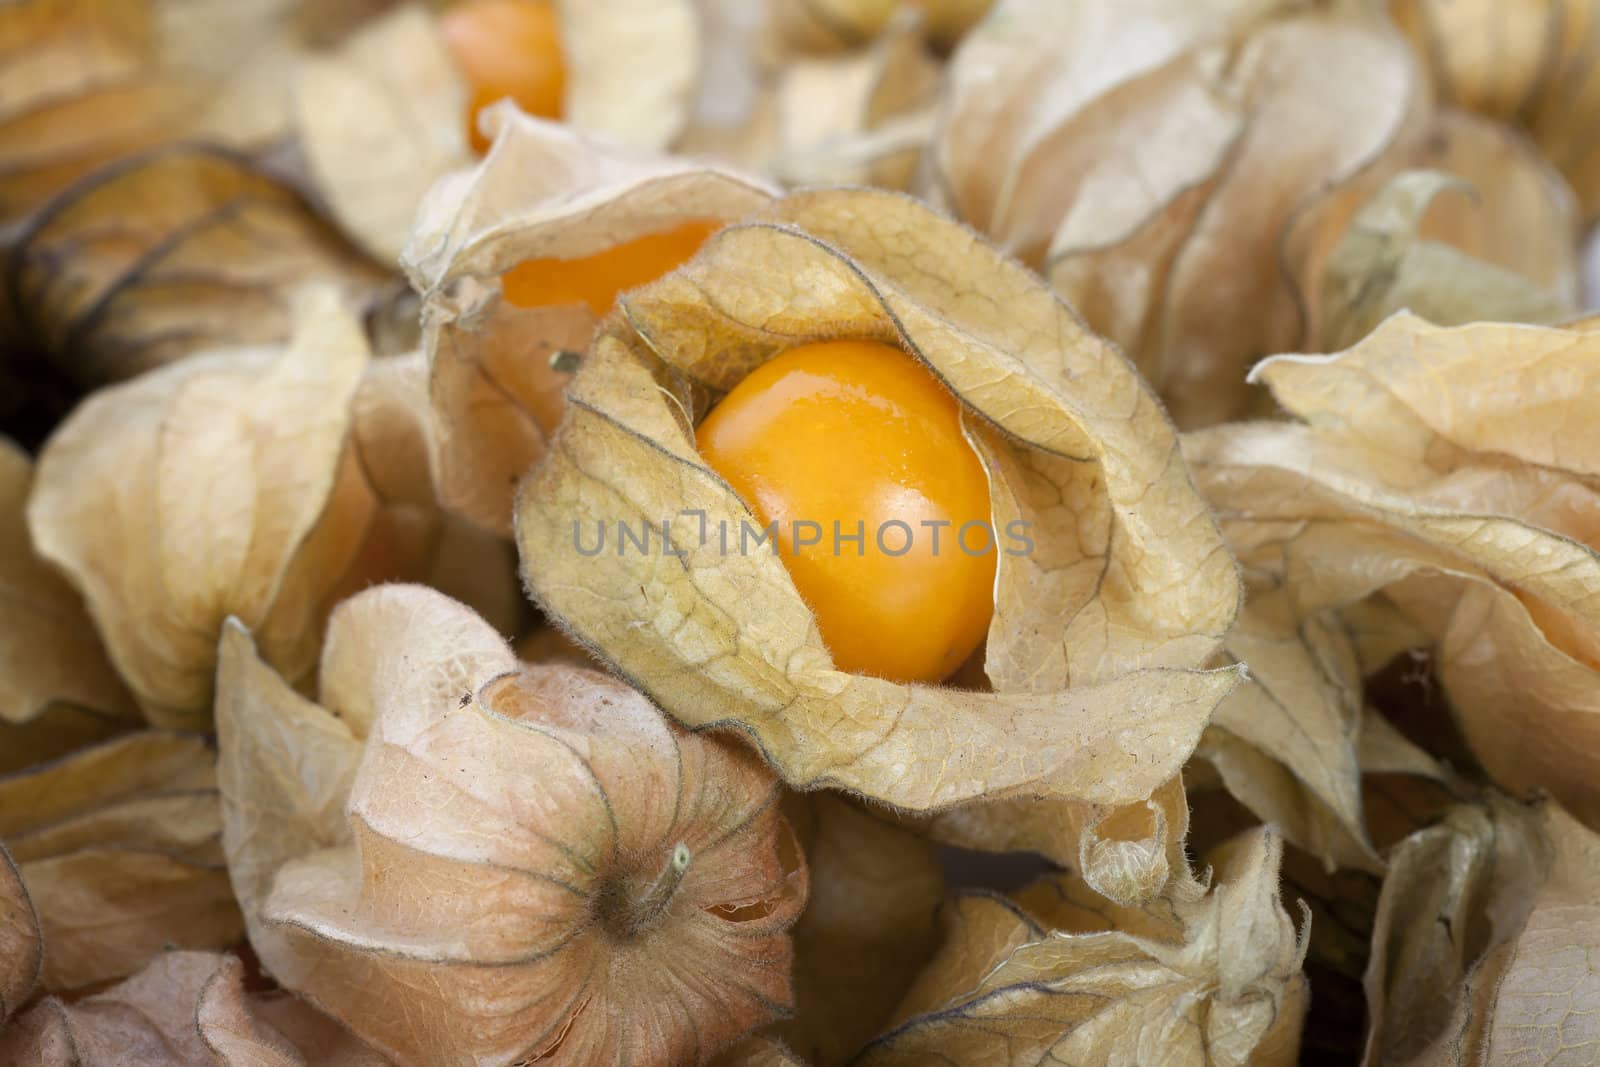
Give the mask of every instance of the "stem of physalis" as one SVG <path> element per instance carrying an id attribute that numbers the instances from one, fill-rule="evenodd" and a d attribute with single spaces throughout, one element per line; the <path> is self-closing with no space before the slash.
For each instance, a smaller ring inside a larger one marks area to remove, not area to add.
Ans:
<path id="1" fill-rule="evenodd" d="M 687 870 L 693 856 L 686 844 L 679 842 L 674 848 L 668 861 L 655 878 L 631 904 L 622 917 L 621 932 L 628 937 L 634 936 L 654 926 L 665 913 Z"/>

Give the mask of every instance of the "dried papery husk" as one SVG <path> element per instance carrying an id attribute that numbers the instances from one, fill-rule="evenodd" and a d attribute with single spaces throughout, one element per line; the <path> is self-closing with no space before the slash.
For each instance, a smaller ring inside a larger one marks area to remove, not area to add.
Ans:
<path id="1" fill-rule="evenodd" d="M 915 9 L 922 15 L 932 40 L 943 48 L 952 47 L 967 32 L 983 19 L 995 5 L 995 0 L 916 0 Z"/>
<path id="2" fill-rule="evenodd" d="M 297 681 L 313 668 L 325 615 L 339 597 L 385 577 L 423 577 L 474 598 L 509 631 L 516 615 L 506 547 L 442 516 L 432 502 L 421 359 L 370 361 L 359 326 L 331 291 L 318 290 L 301 301 L 294 340 L 285 347 L 226 350 L 193 357 L 94 395 L 52 437 L 41 456 L 29 505 L 29 526 L 40 555 L 57 565 L 83 594 L 111 658 L 152 724 L 203 729 L 210 721 L 217 638 L 225 617 L 236 615 L 254 627 L 271 663 Z"/>
<path id="3" fill-rule="evenodd" d="M 1579 292 L 1575 249 L 1582 222 L 1572 189 L 1522 132 L 1471 113 L 1441 106 L 1436 113 L 1429 134 L 1412 166 L 1456 175 L 1472 189 L 1471 195 L 1438 198 L 1420 220 L 1419 237 L 1453 246 L 1469 256 L 1525 276 L 1563 300 L 1576 301 Z"/>
<path id="4" fill-rule="evenodd" d="M 68 1003 L 53 997 L 38 1003 L 0 1035 L 0 1054 L 7 1062 L 45 1067 L 383 1067 L 388 1061 L 309 1006 L 281 995 L 245 993 L 243 964 L 237 957 L 206 952 L 171 951 L 153 959 L 140 973 L 104 992 Z"/>
<path id="5" fill-rule="evenodd" d="M 576 128 L 642 149 L 662 149 L 669 146 L 687 124 L 700 69 L 701 41 L 699 14 L 694 0 L 557 0 L 567 77 L 562 119 Z"/>
<path id="6" fill-rule="evenodd" d="M 885 188 L 908 189 L 933 128 L 943 65 L 926 47 L 921 18 L 909 16 L 895 19 L 864 48 L 839 54 L 784 57 L 767 72 L 763 89 L 737 133 L 694 130 L 688 137 L 690 147 L 702 147 L 773 175 L 789 185 L 832 184 L 868 184 Z"/>
<path id="7" fill-rule="evenodd" d="M 1592 893 L 1600 861 L 1600 839 L 1552 803 L 1520 804 L 1492 794 L 1480 802 L 1455 808 L 1436 824 L 1417 831 L 1397 847 L 1379 904 L 1366 985 L 1371 1019 L 1364 1063 L 1475 1065 L 1514 1062 L 1580 1062 L 1600 1035 L 1588 1006 L 1600 992 L 1600 974 L 1595 965 L 1598 922 Z"/>
<path id="8" fill-rule="evenodd" d="M 773 0 L 771 17 L 777 37 L 787 47 L 804 51 L 830 52 L 862 47 L 885 33 L 898 15 L 915 13 L 921 26 L 920 32 L 942 48 L 950 48 L 994 6 L 994 0 L 854 0 Z"/>
<path id="9" fill-rule="evenodd" d="M 0 47 L 10 59 L 0 80 L 0 219 L 11 221 L 31 211 L 82 176 L 113 159 L 163 143 L 189 140 L 252 150 L 270 145 L 289 133 L 291 100 L 287 89 L 295 65 L 308 48 L 332 45 L 362 20 L 377 12 L 388 0 L 26 0 L 0 9 Z"/>
<path id="10" fill-rule="evenodd" d="M 1406 617 L 1392 602 L 1380 595 L 1350 605 L 1338 613 L 1340 624 L 1353 644 L 1364 677 L 1372 677 L 1402 655 L 1414 656 L 1431 644 L 1426 634 Z"/>
<path id="11" fill-rule="evenodd" d="M 33 461 L 9 442 L 0 438 L 0 775 L 64 755 L 73 749 L 140 725 L 136 704 L 112 668 L 79 595 L 35 552 L 23 512 L 33 483 Z"/>
<path id="12" fill-rule="evenodd" d="M 1595 394 L 1595 335 L 1575 330 L 1492 324 L 1442 329 L 1405 315 L 1394 317 L 1359 346 L 1335 356 L 1274 358 L 1257 371 L 1280 404 L 1306 422 L 1230 426 L 1186 438 L 1185 451 L 1241 560 L 1285 581 L 1298 611 L 1354 604 L 1380 591 L 1433 643 L 1436 671 L 1471 750 L 1499 784 L 1515 792 L 1546 788 L 1582 820 L 1600 821 L 1592 738 L 1597 728 L 1600 574 L 1594 481 L 1600 450 L 1588 409 Z"/>
<path id="13" fill-rule="evenodd" d="M 260 662 L 240 629 L 226 632 L 219 723 L 230 865 L 251 922 L 252 941 L 269 972 L 403 1063 L 505 1062 L 543 1056 L 553 1063 L 701 1062 L 785 1010 L 790 998 L 790 927 L 805 905 L 806 867 L 779 807 L 781 788 L 753 754 L 733 744 L 679 730 L 628 688 L 599 674 L 566 666 L 520 666 L 502 638 L 468 609 L 423 586 L 389 586 L 363 593 L 342 604 L 330 623 L 317 704 L 295 695 Z"/>
<path id="14" fill-rule="evenodd" d="M 513 643 L 519 660 L 529 663 L 562 662 L 601 670 L 601 665 L 586 649 L 574 642 L 556 627 L 542 623 Z"/>
<path id="15" fill-rule="evenodd" d="M 806 1062 L 778 1041 L 763 1037 L 752 1037 L 746 1039 L 724 1053 L 714 1061 L 715 1067 L 808 1067 Z"/>
<path id="16" fill-rule="evenodd" d="M 674 147 L 680 153 L 734 159 L 755 117 L 756 107 L 781 60 L 770 46 L 771 4 L 748 4 L 738 0 L 702 0 L 699 5 L 702 40 L 701 73 L 688 125 Z"/>
<path id="17" fill-rule="evenodd" d="M 487 158 L 473 171 L 441 181 L 426 200 L 403 262 L 423 302 L 424 328 L 443 503 L 488 529 L 510 534 L 513 486 L 541 455 L 561 416 L 561 394 L 570 373 L 551 369 L 553 356 L 586 349 L 595 326 L 594 312 L 582 305 L 520 308 L 499 297 L 499 276 L 526 260 L 581 258 L 700 219 L 739 220 L 769 202 L 778 192 L 761 179 L 713 164 L 637 153 L 501 106 L 490 111 L 500 130 Z"/>
<path id="18" fill-rule="evenodd" d="M 1591 0 L 1539 0 L 1509 5 L 1486 0 L 1443 2 L 1438 0 L 1389 0 L 1388 7 L 1398 24 L 1416 46 L 1419 58 L 1429 68 L 1439 95 L 1451 103 L 1523 128 L 1536 143 L 1543 154 L 1564 174 L 1578 194 L 1585 220 L 1592 222 L 1600 205 L 1600 157 L 1591 134 L 1593 109 L 1600 100 L 1600 75 L 1596 72 L 1592 53 L 1600 43 L 1600 12 Z"/>
<path id="19" fill-rule="evenodd" d="M 1572 318 L 1577 308 L 1576 222 L 1571 197 L 1563 181 L 1515 134 L 1475 116 L 1446 112 L 1428 148 L 1439 170 L 1411 170 L 1395 176 L 1360 209 L 1328 260 L 1312 329 L 1321 349 L 1336 350 L 1356 343 L 1392 313 L 1406 308 L 1441 326 L 1484 320 L 1553 323 Z"/>
<path id="20" fill-rule="evenodd" d="M 1119 911 L 1087 892 L 1078 899 L 1048 887 L 1024 894 L 1022 906 L 1002 898 L 972 894 L 953 899 L 945 911 L 945 945 L 901 1007 L 901 1021 L 865 1049 L 855 1062 L 870 1065 L 938 1061 L 955 1064 L 1026 1063 L 1050 1058 L 1061 1062 L 1223 1064 L 1288 1064 L 1294 1062 L 1308 993 L 1300 968 L 1305 946 L 1278 900 L 1279 839 L 1265 829 L 1242 836 L 1218 860 L 1218 882 L 1207 892 L 1190 882 L 1185 892 L 1162 900 L 1166 913 Z"/>
<path id="21" fill-rule="evenodd" d="M 290 134 L 293 122 L 293 84 L 295 68 L 313 49 L 332 49 L 365 21 L 382 12 L 393 0 L 159 0 L 151 6 L 161 68 L 179 68 L 187 79 L 199 82 L 205 97 L 192 137 L 252 148 L 270 145 Z"/>
<path id="22" fill-rule="evenodd" d="M 1075 870 L 1094 892 L 1118 906 L 1141 907 L 1166 889 L 1171 879 L 1187 870 L 1184 848 L 1188 822 L 1188 805 L 1180 777 L 1158 787 L 1147 800 L 1120 805 L 1098 805 L 1048 797 L 1028 796 L 960 806 L 910 823 L 936 839 L 963 848 L 1005 852 L 1033 852 L 1066 870 Z"/>
<path id="23" fill-rule="evenodd" d="M 1086 1 L 1005 0 L 964 42 L 951 64 L 945 102 L 930 158 L 929 191 L 1007 250 L 1044 272 L 1094 327 L 1120 343 L 1160 391 L 1180 426 L 1205 425 L 1239 413 L 1252 401 L 1243 376 L 1253 358 L 1303 345 L 1305 296 L 1318 291 L 1322 260 L 1354 205 L 1400 165 L 1425 128 L 1427 88 L 1404 41 L 1376 11 L 1357 3 L 1314 6 L 1270 0 L 1164 1 L 1129 10 Z M 1303 120 L 1312 108 L 1325 117 L 1314 124 Z"/>
<path id="24" fill-rule="evenodd" d="M 35 914 L 44 947 L 39 983 L 52 993 L 78 989 L 131 975 L 165 947 L 220 948 L 237 941 L 244 928 L 230 889 L 221 849 L 221 812 L 215 778 L 215 754 L 199 736 L 149 731 L 134 733 L 81 750 L 60 761 L 0 778 L 0 830 Z"/>
<path id="25" fill-rule="evenodd" d="M 889 1015 L 938 944 L 937 911 L 944 898 L 944 880 L 934 849 L 926 838 L 914 835 L 832 792 L 790 795 L 785 808 L 807 860 L 810 885 L 808 904 L 794 927 L 795 1016 L 768 1029 L 800 1061 L 819 1067 L 845 1063 L 864 1044 L 883 1029 Z"/>
<path id="26" fill-rule="evenodd" d="M 467 106 L 468 89 L 441 35 L 436 18 L 420 7 L 404 6 L 367 24 L 334 51 L 309 58 L 299 66 L 295 88 L 296 135 L 316 189 L 343 226 L 377 262 L 396 265 L 423 197 L 436 180 L 473 162 L 462 118 Z"/>
<path id="27" fill-rule="evenodd" d="M 0 843 L 0 1030 L 31 996 L 38 983 L 43 968 L 43 942 L 38 917 L 15 863 L 4 845 Z"/>
<path id="28" fill-rule="evenodd" d="M 59 0 L 7 5 L 0 12 L 0 45 L 11 59 L 0 78 L 5 104 L 0 110 L 0 154 L 6 179 L 0 182 L 0 218 L 12 222 L 88 171 L 116 156 L 148 146 L 186 128 L 198 97 L 195 87 L 153 70 L 149 47 L 152 17 L 134 4 L 110 0 Z"/>
<path id="29" fill-rule="evenodd" d="M 175 144 L 122 160 L 90 174 L 34 213 L 6 245 L 5 301 L 16 317 L 16 329 L 62 373 L 83 390 L 128 379 L 147 370 L 220 345 L 281 342 L 291 334 L 294 293 L 313 282 L 336 287 L 358 306 L 380 299 L 398 283 L 355 250 L 316 216 L 298 192 L 240 157 L 218 148 Z"/>
<path id="30" fill-rule="evenodd" d="M 1363 808 L 1363 774 L 1376 771 L 1438 778 L 1444 773 L 1428 755 L 1408 741 L 1365 705 L 1363 664 L 1346 622 L 1333 610 L 1301 614 L 1287 589 L 1269 580 L 1254 588 L 1225 644 L 1229 656 L 1249 667 L 1250 678 L 1220 705 L 1197 751 L 1218 770 L 1227 789 L 1264 821 L 1277 825 L 1287 841 L 1317 856 L 1328 869 L 1355 868 L 1380 874 L 1383 864 L 1368 835 Z"/>
<path id="31" fill-rule="evenodd" d="M 786 780 L 800 787 L 839 786 L 907 811 L 930 812 L 972 801 L 1041 795 L 1106 807 L 1140 803 L 1175 774 L 1217 701 L 1237 682 L 1236 671 L 1196 672 L 1232 619 L 1239 591 L 1234 570 L 1174 453 L 1174 436 L 1153 398 L 1115 348 L 1088 333 L 1038 281 L 954 224 L 906 197 L 865 190 L 824 190 L 788 196 L 763 221 L 724 229 L 678 272 L 623 297 L 569 387 L 567 417 L 550 451 L 519 491 L 517 529 L 526 585 L 549 613 L 687 726 L 733 725 L 750 733 Z M 997 609 L 986 654 L 995 693 L 906 685 L 836 671 L 780 559 L 718 550 L 718 524 L 736 532 L 751 513 L 698 456 L 686 420 L 764 360 L 800 343 L 842 336 L 897 343 L 927 362 L 966 404 L 973 435 L 991 470 L 996 529 L 1019 517 L 1035 522 L 1035 555 L 999 560 Z M 665 568 L 652 553 L 579 559 L 572 540 L 573 525 L 660 523 L 702 509 L 711 534 L 703 545 L 680 519 L 673 544 L 688 555 Z"/>

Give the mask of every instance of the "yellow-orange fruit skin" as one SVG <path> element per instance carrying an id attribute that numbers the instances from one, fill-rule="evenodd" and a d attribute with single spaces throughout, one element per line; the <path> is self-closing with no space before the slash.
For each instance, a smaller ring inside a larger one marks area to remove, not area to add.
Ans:
<path id="1" fill-rule="evenodd" d="M 936 683 L 951 675 L 983 642 L 991 617 L 998 546 L 990 522 L 990 493 L 985 469 L 962 431 L 959 402 L 923 365 L 898 348 L 874 342 L 840 341 L 805 345 L 781 354 L 748 375 L 705 417 L 696 434 L 701 456 L 738 492 L 763 526 L 776 521 L 780 553 L 799 592 L 817 618 L 820 634 L 840 669 L 904 682 Z M 798 545 L 818 532 L 800 522 L 820 526 L 820 544 Z"/>
<path id="2" fill-rule="evenodd" d="M 592 256 L 576 259 L 541 258 L 524 261 L 502 275 L 502 290 L 506 300 L 522 308 L 584 303 L 599 318 L 610 310 L 621 293 L 659 278 L 687 261 L 722 224 L 719 220 L 697 219 L 614 246 Z"/>
<path id="3" fill-rule="evenodd" d="M 541 118 L 558 119 L 562 116 L 566 77 L 566 66 L 561 37 L 559 16 L 550 0 L 465 0 L 441 14 L 441 28 L 446 42 L 471 91 L 467 118 L 468 136 L 474 152 L 485 153 L 490 144 L 478 129 L 477 116 L 484 107 L 510 97 L 522 111 Z"/>

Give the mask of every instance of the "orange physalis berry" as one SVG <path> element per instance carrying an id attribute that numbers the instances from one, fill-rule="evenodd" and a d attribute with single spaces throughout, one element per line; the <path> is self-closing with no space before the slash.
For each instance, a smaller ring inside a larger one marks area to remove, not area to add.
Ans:
<path id="1" fill-rule="evenodd" d="M 674 228 L 647 235 L 584 258 L 576 259 L 543 258 L 525 261 L 505 273 L 502 278 L 504 297 L 521 308 L 585 303 L 597 317 L 607 314 L 621 293 L 654 280 L 688 260 L 723 223 L 712 218 L 684 222 Z"/>
<path id="2" fill-rule="evenodd" d="M 779 551 L 802 598 L 815 614 L 821 635 L 839 669 L 906 682 L 939 682 L 956 670 L 983 641 L 992 615 L 997 553 L 985 467 L 963 433 L 959 402 L 922 364 L 897 348 L 874 342 L 847 341 L 808 344 L 779 355 L 747 376 L 704 418 L 697 435 L 701 456 L 738 491 L 763 525 L 776 522 Z"/>
<path id="3" fill-rule="evenodd" d="M 485 153 L 490 144 L 478 129 L 477 115 L 485 107 L 509 96 L 527 114 L 556 120 L 562 116 L 566 71 L 558 15 L 551 0 L 464 0 L 441 15 L 442 30 L 450 51 L 470 86 L 471 98 L 467 119 L 469 139 L 475 152 Z"/>

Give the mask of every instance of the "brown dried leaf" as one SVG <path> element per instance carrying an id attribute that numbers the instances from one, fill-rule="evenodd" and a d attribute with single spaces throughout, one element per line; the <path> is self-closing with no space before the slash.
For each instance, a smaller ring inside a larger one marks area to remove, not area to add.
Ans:
<path id="1" fill-rule="evenodd" d="M 62 761 L 0 779 L 0 828 L 34 907 L 44 942 L 42 985 L 52 991 L 76 989 L 132 974 L 163 947 L 220 948 L 239 938 L 242 927 L 218 848 L 221 826 L 212 752 L 198 736 L 149 732 L 134 733 L 78 752 Z"/>
<path id="2" fill-rule="evenodd" d="M 39 1003 L 8 1032 L 0 1033 L 0 1052 L 11 1062 L 47 1067 L 311 1067 L 381 1067 L 388 1062 L 354 1040 L 308 1006 L 279 997 L 252 997 L 243 992 L 243 966 L 236 957 L 176 950 L 158 957 L 138 974 L 108 991 L 68 1004 L 54 998 Z"/>
<path id="3" fill-rule="evenodd" d="M 515 614 L 505 547 L 446 521 L 432 503 L 421 362 L 386 360 L 371 364 L 359 326 L 330 291 L 320 290 L 301 303 L 295 339 L 286 347 L 230 350 L 192 358 L 93 396 L 61 427 L 43 451 L 28 518 L 40 554 L 59 565 L 83 592 L 112 657 L 152 723 L 195 728 L 209 723 L 217 638 L 225 618 L 234 614 L 254 629 L 268 661 L 297 681 L 313 667 L 325 613 L 340 597 L 373 581 L 399 576 L 432 578 L 454 589 L 481 588 L 498 624 L 509 627 Z M 499 582 L 480 579 L 498 564 Z"/>
<path id="4" fill-rule="evenodd" d="M 807 905 L 793 929 L 794 944 L 795 1017 L 768 1029 L 800 1060 L 821 1067 L 843 1063 L 883 1027 L 902 995 L 932 952 L 937 941 L 936 915 L 944 894 L 943 875 L 930 844 L 829 792 L 791 796 L 786 809 L 806 858 L 811 887 Z"/>
<path id="5" fill-rule="evenodd" d="M 924 1063 L 933 1057 L 950 1064 L 1034 1063 L 1047 1059 L 1078 1063 L 1288 1064 L 1295 1061 L 1307 990 L 1299 970 L 1304 947 L 1279 903 L 1277 885 L 1281 844 L 1269 831 L 1256 831 L 1235 842 L 1221 861 L 1219 884 L 1203 897 L 1183 902 L 1181 935 L 1176 941 L 1097 925 L 1098 932 L 1042 932 L 1032 918 L 1004 902 L 982 897 L 959 899 L 946 948 L 903 1008 L 904 1021 L 871 1044 L 857 1062 L 864 1064 Z"/>
<path id="6" fill-rule="evenodd" d="M 594 314 L 584 306 L 521 308 L 499 298 L 498 277 L 528 259 L 578 259 L 701 218 L 736 220 L 764 206 L 777 192 L 762 181 L 711 164 L 639 155 L 503 107 L 495 113 L 501 130 L 487 159 L 472 172 L 442 181 L 428 197 L 403 261 L 424 302 L 425 333 L 443 502 L 453 510 L 488 528 L 510 534 L 513 486 L 540 456 L 561 415 L 561 393 L 570 375 L 550 369 L 553 355 L 586 348 L 594 328 Z"/>
<path id="7" fill-rule="evenodd" d="M 700 24 L 694 0 L 556 0 L 561 20 L 562 40 L 568 71 L 563 118 L 573 126 L 640 149 L 666 148 L 685 127 L 700 66 Z"/>
<path id="8" fill-rule="evenodd" d="M 1436 88 L 1446 101 L 1523 127 L 1577 191 L 1586 221 L 1592 221 L 1600 204 L 1600 154 L 1592 136 L 1592 117 L 1600 86 L 1592 56 L 1600 30 L 1599 14 L 1591 0 L 1568 2 L 1542 0 L 1507 5 L 1490 0 L 1389 0 L 1388 6 L 1401 27 L 1416 44 L 1420 60 L 1430 68 Z"/>
<path id="9" fill-rule="evenodd" d="M 1302 342 L 1305 293 L 1317 293 L 1321 263 L 1353 205 L 1400 163 L 1421 132 L 1426 95 L 1404 40 L 1367 4 L 1305 6 L 1280 0 L 1162 0 L 1130 10 L 1086 1 L 1006 0 L 968 37 L 952 62 L 949 95 L 933 150 L 933 186 L 959 215 L 1037 268 L 1098 328 L 1123 346 L 1160 391 L 1180 425 L 1206 425 L 1245 408 L 1244 370 L 1262 351 L 1282 351 Z"/>
<path id="10" fill-rule="evenodd" d="M 138 724 L 134 702 L 108 661 L 80 598 L 35 552 L 23 513 L 33 482 L 33 465 L 29 458 L 9 442 L 0 438 L 0 775 L 57 757 Z"/>
<path id="11" fill-rule="evenodd" d="M 520 490 L 516 527 L 527 587 L 547 611 L 687 725 L 735 724 L 751 733 L 791 785 L 843 787 L 909 811 L 930 811 L 977 799 L 1036 794 L 1107 806 L 1141 802 L 1178 771 L 1216 702 L 1235 684 L 1235 672 L 1194 672 L 1215 648 L 1237 605 L 1237 577 L 1177 455 L 1174 433 L 1132 369 L 1030 275 L 919 203 L 886 192 L 837 190 L 795 194 L 774 205 L 769 221 L 724 229 L 682 269 L 624 297 L 569 387 L 567 417 L 551 450 Z M 987 659 L 995 693 L 911 686 L 836 671 L 780 560 L 764 554 L 725 554 L 681 528 L 673 543 L 688 556 L 667 568 L 649 553 L 578 559 L 572 526 L 653 523 L 704 510 L 707 526 L 738 531 L 749 510 L 699 457 L 684 418 L 772 355 L 800 343 L 840 336 L 895 342 L 926 361 L 965 402 L 993 463 L 996 518 L 1019 514 L 1037 523 L 1033 558 L 1002 557 Z M 1017 597 L 1031 576 L 1041 576 L 1025 604 Z"/>
<path id="12" fill-rule="evenodd" d="M 790 995 L 788 929 L 805 903 L 805 865 L 778 808 L 779 788 L 753 754 L 673 727 L 636 694 L 599 674 L 567 667 L 519 667 L 502 638 L 467 609 L 428 589 L 394 585 L 355 596 L 334 614 L 324 655 L 321 710 L 262 680 L 241 633 L 231 630 L 222 736 L 230 810 L 229 863 L 259 897 L 251 920 L 272 974 L 404 1062 L 452 1063 L 548 1056 L 552 1062 L 699 1062 L 783 1011 Z M 349 831 L 322 849 L 354 737 L 367 737 L 343 810 Z M 333 711 L 353 732 L 295 773 L 300 752 L 339 732 Z M 300 852 L 273 869 L 299 836 Z"/>
<path id="13" fill-rule="evenodd" d="M 397 263 L 422 198 L 438 178 L 473 161 L 461 117 L 466 107 L 467 89 L 431 15 L 420 8 L 405 6 L 366 25 L 335 52 L 310 58 L 301 65 L 295 89 L 297 133 L 317 188 L 346 230 L 381 264 Z"/>
<path id="14" fill-rule="evenodd" d="M 78 182 L 32 216 L 8 245 L 7 300 L 23 329 L 82 388 L 124 380 L 149 369 L 217 345 L 280 342 L 291 334 L 293 294 L 308 283 L 334 285 L 353 302 L 369 301 L 394 284 L 379 268 L 359 255 L 324 224 L 294 190 L 222 149 L 177 145 L 119 161 Z"/>

